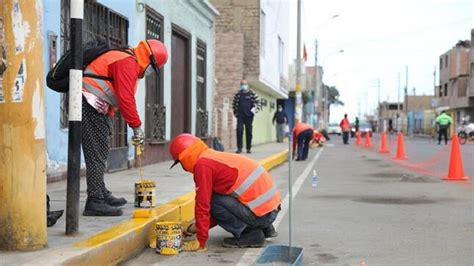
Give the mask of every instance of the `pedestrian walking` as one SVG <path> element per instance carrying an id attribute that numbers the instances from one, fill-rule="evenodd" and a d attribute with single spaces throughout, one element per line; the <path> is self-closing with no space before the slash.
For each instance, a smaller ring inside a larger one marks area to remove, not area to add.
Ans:
<path id="1" fill-rule="evenodd" d="M 293 129 L 292 133 L 293 135 L 293 155 L 292 153 L 293 159 L 296 154 L 296 161 L 303 161 L 307 159 L 309 151 L 309 146 L 311 141 L 313 137 L 314 130 L 312 126 L 306 123 L 298 123 Z"/>
<path id="2" fill-rule="evenodd" d="M 263 247 L 266 238 L 277 237 L 277 232 L 272 224 L 276 218 L 280 209 L 281 196 L 276 184 L 269 173 L 255 161 L 245 156 L 235 154 L 216 151 L 210 148 L 200 139 L 190 134 L 180 134 L 171 141 L 169 151 L 174 161 L 173 166 L 179 163 L 185 171 L 193 174 L 196 188 L 195 205 L 195 222 L 185 226 L 184 234 L 196 234 L 196 239 L 183 246 L 184 251 L 205 251 L 207 247 L 207 242 L 209 235 L 209 231 L 213 226 L 218 225 L 234 236 L 230 238 L 224 238 L 222 246 L 227 247 Z"/>
<path id="3" fill-rule="evenodd" d="M 277 110 L 274 115 L 272 121 L 274 125 L 276 121 L 276 132 L 277 142 L 283 142 L 283 140 L 285 132 L 285 127 L 286 127 L 288 123 L 288 119 L 287 114 L 283 111 L 283 107 L 280 105 L 278 105 Z"/>
<path id="4" fill-rule="evenodd" d="M 445 144 L 449 143 L 448 142 L 447 130 L 452 123 L 453 122 L 451 117 L 444 112 L 446 111 L 442 111 L 440 115 L 436 117 L 436 123 L 437 123 L 439 127 L 438 134 L 438 145 L 442 144 L 441 143 L 442 138 L 444 135 Z"/>
<path id="5" fill-rule="evenodd" d="M 239 91 L 235 95 L 233 101 L 233 112 L 237 119 L 237 149 L 236 153 L 241 153 L 243 144 L 243 132 L 245 128 L 246 145 L 247 153 L 251 153 L 252 143 L 252 125 L 254 116 L 258 111 L 260 106 L 260 102 L 257 95 L 249 86 L 246 80 L 241 80 Z"/>
<path id="6" fill-rule="evenodd" d="M 350 144 L 348 143 L 350 128 L 350 123 L 347 117 L 347 114 L 345 114 L 343 119 L 341 121 L 339 125 L 340 125 L 342 132 L 343 143 L 346 144 Z"/>
<path id="7" fill-rule="evenodd" d="M 144 134 L 141 128 L 142 123 L 138 114 L 134 94 L 135 96 L 138 80 L 162 67 L 167 62 L 167 52 L 165 46 L 158 40 L 151 39 L 142 41 L 134 48 L 123 50 L 111 50 L 99 56 L 85 68 L 84 73 L 90 75 L 83 77 L 82 126 L 82 146 L 86 165 L 87 199 L 83 215 L 88 216 L 122 216 L 122 211 L 119 207 L 128 202 L 123 198 L 116 198 L 106 187 L 104 181 L 104 173 L 110 148 L 109 140 L 112 130 L 112 118 L 116 111 L 120 111 L 127 123 L 133 130 L 132 145 L 143 145 Z M 110 80 L 95 78 L 94 75 L 110 77 Z"/>

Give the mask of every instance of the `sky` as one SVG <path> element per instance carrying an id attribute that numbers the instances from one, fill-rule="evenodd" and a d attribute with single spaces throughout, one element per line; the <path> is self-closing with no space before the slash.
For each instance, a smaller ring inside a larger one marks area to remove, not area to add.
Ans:
<path id="1" fill-rule="evenodd" d="M 471 32 L 474 27 L 474 0 L 399 0 L 395 1 L 381 0 L 332 0 L 328 1 L 314 0 L 302 0 L 302 41 L 306 47 L 308 55 L 307 66 L 314 66 L 315 56 L 315 39 L 318 39 L 318 65 L 322 65 L 324 69 L 323 82 L 328 85 L 337 86 L 345 106 L 331 108 L 331 122 L 339 121 L 346 112 L 351 119 L 360 114 L 373 113 L 377 105 L 379 96 L 377 83 L 380 79 L 380 100 L 397 102 L 400 75 L 400 100 L 403 100 L 403 90 L 407 84 L 409 95 L 413 94 L 414 87 L 417 95 L 433 95 L 434 81 L 433 73 L 436 67 L 436 84 L 438 84 L 439 56 L 449 50 L 460 40 L 470 40 Z M 297 0 L 283 0 L 290 1 L 290 32 L 289 55 L 290 63 L 296 58 L 296 12 Z M 345 50 L 341 54 L 338 50 Z M 406 73 L 408 67 L 408 80 Z"/>

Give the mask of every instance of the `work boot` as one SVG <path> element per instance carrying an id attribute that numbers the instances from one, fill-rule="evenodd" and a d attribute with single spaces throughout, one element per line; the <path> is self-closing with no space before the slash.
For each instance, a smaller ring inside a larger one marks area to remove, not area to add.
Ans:
<path id="1" fill-rule="evenodd" d="M 123 211 L 119 208 L 108 205 L 105 201 L 106 200 L 101 199 L 89 198 L 88 196 L 83 214 L 85 216 L 121 216 Z"/>
<path id="2" fill-rule="evenodd" d="M 248 154 L 252 153 L 250 149 L 248 149 L 247 152 Z"/>
<path id="3" fill-rule="evenodd" d="M 112 195 L 112 193 L 108 193 L 108 194 L 104 196 L 104 200 L 107 204 L 111 206 L 118 207 L 125 205 L 127 202 L 127 200 L 126 199 L 122 197 L 123 198 L 118 198 Z"/>
<path id="4" fill-rule="evenodd" d="M 237 149 L 236 152 L 238 154 L 239 154 L 243 151 L 241 149 Z"/>
<path id="5" fill-rule="evenodd" d="M 234 248 L 246 248 L 250 247 L 257 248 L 263 247 L 265 243 L 265 237 L 263 231 L 259 229 L 252 229 L 243 232 L 240 238 L 233 237 L 231 238 L 225 238 L 222 245 L 223 247 Z"/>
<path id="6" fill-rule="evenodd" d="M 275 229 L 273 225 L 271 223 L 269 226 L 263 229 L 262 230 L 264 234 L 265 238 L 270 238 L 277 237 L 278 235 L 278 234 Z"/>

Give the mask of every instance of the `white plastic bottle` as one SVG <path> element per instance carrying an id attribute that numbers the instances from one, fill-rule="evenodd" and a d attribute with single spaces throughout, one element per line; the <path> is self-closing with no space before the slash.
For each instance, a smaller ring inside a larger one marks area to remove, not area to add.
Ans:
<path id="1" fill-rule="evenodd" d="M 317 175 L 316 170 L 313 170 L 313 174 L 311 179 L 311 183 L 313 188 L 317 187 Z"/>

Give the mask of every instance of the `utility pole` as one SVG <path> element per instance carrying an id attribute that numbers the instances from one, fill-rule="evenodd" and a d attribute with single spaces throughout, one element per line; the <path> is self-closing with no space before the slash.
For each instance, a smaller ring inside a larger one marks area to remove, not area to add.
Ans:
<path id="1" fill-rule="evenodd" d="M 301 19 L 301 12 L 302 0 L 298 0 L 297 3 L 297 44 L 296 67 L 296 75 L 295 98 L 295 125 L 301 121 L 302 115 L 302 96 L 301 73 Z"/>
<path id="2" fill-rule="evenodd" d="M 407 122 L 405 126 L 406 126 L 406 132 L 408 132 L 408 66 L 406 66 L 406 82 L 404 90 L 404 104 L 403 108 L 404 112 L 404 118 Z"/>
<path id="3" fill-rule="evenodd" d="M 378 78 L 377 81 L 378 98 L 377 112 L 378 128 L 378 132 L 380 132 L 381 128 L 381 120 L 382 122 L 381 115 L 381 111 L 380 92 L 381 88 L 380 87 L 380 78 Z"/>
<path id="4" fill-rule="evenodd" d="M 399 122 L 401 106 L 400 105 L 400 71 L 398 74 L 398 88 L 397 105 L 397 111 L 396 124 L 397 132 L 399 132 L 400 128 Z"/>
<path id="5" fill-rule="evenodd" d="M 44 101 L 43 34 L 42 24 L 43 20 L 42 0 L 2 0 L 2 6 L 0 10 L 0 18 L 4 19 L 0 25 L 0 51 L 5 49 L 6 69 L 1 70 L 0 77 L 0 124 L 2 128 L 0 132 L 0 150 L 1 154 L 0 167 L 0 249 L 5 250 L 19 251 L 36 250 L 44 248 L 47 243 L 46 220 L 46 167 L 44 113 Z M 29 25 L 28 30 L 29 34 L 25 32 L 23 26 L 20 30 L 18 25 Z"/>
<path id="6" fill-rule="evenodd" d="M 320 107 L 320 103 L 321 105 L 320 98 L 321 93 L 320 91 L 318 92 L 319 77 L 320 75 L 317 63 L 318 63 L 318 42 L 316 38 L 315 41 L 315 72 L 314 91 L 314 97 L 313 102 L 314 100 L 314 104 L 313 113 L 315 108 L 316 110 L 317 120 L 318 124 L 320 120 L 320 111 L 319 113 Z M 312 125 L 316 128 L 318 126 L 315 124 Z"/>
<path id="7" fill-rule="evenodd" d="M 82 132 L 81 128 L 82 126 L 82 63 L 83 59 L 82 50 L 82 27 L 84 4 L 84 0 L 71 0 L 70 13 L 71 14 L 70 25 L 71 42 L 72 68 L 69 73 L 70 77 L 69 88 L 69 124 L 68 147 L 67 193 L 66 212 L 66 235 L 72 235 L 78 232 L 79 224 L 79 207 L 80 185 L 81 142 Z"/>

